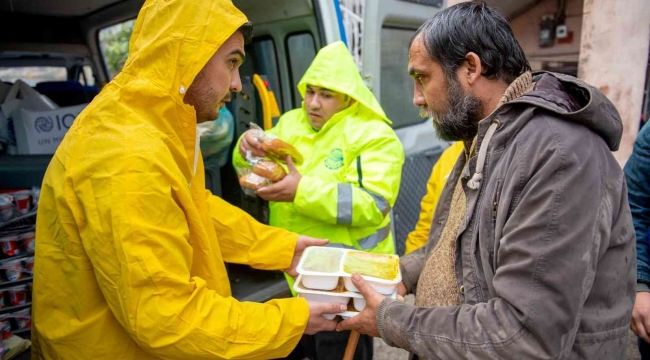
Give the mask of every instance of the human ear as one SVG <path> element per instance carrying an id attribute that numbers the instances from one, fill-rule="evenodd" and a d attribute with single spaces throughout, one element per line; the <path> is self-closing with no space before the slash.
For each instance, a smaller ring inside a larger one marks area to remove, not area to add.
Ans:
<path id="1" fill-rule="evenodd" d="M 482 74 L 482 65 L 479 57 L 475 52 L 470 52 L 466 55 L 464 64 L 467 68 L 466 73 L 466 80 L 468 85 L 474 85 L 478 80 Z"/>

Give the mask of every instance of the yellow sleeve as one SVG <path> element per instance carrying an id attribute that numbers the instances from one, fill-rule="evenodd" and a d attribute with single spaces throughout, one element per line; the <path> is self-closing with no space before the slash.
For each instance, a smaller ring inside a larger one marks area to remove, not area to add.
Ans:
<path id="1" fill-rule="evenodd" d="M 433 218 L 433 215 L 437 200 L 444 185 L 444 180 L 443 184 L 439 184 L 440 180 L 438 174 L 441 171 L 435 171 L 440 168 L 436 165 L 434 167 L 430 177 L 427 183 L 427 191 L 421 202 L 421 210 L 414 230 L 410 232 L 406 240 L 406 249 L 405 253 L 408 254 L 420 247 L 425 245 L 428 239 L 429 232 Z"/>
<path id="2" fill-rule="evenodd" d="M 164 159 L 159 153 L 143 154 L 137 152 L 96 168 L 108 169 L 110 176 L 93 174 L 79 176 L 73 192 L 77 203 L 83 203 L 83 209 L 90 221 L 85 225 L 83 241 L 99 287 L 112 313 L 129 336 L 147 352 L 164 359 L 212 358 L 217 359 L 267 359 L 287 356 L 300 340 L 308 321 L 309 310 L 305 299 L 287 299 L 273 300 L 264 304 L 240 302 L 231 297 L 224 297 L 207 287 L 205 279 L 191 275 L 193 249 L 186 215 L 177 200 L 184 195 L 182 188 L 185 184 L 178 184 L 166 176 L 166 170 L 174 166 L 172 160 Z M 266 228 L 221 203 L 211 198 L 214 222 L 224 241 L 223 250 L 229 260 L 249 260 L 256 264 L 272 268 L 281 268 L 287 264 L 288 255 L 278 256 L 278 251 L 254 239 L 267 240 L 276 235 L 288 242 L 279 251 L 286 254 L 292 246 L 289 241 L 295 241 L 295 235 Z"/>
<path id="3" fill-rule="evenodd" d="M 427 191 L 421 202 L 421 210 L 419 219 L 414 230 L 407 235 L 406 244 L 406 254 L 410 253 L 427 243 L 430 230 L 438 200 L 445 185 L 447 179 L 463 149 L 463 142 L 456 142 L 443 152 L 433 169 L 430 177 L 427 183 Z"/>
<path id="4" fill-rule="evenodd" d="M 246 264 L 258 269 L 269 270 L 283 270 L 289 268 L 294 253 L 297 241 L 299 235 L 282 229 L 261 224 L 241 209 L 206 191 L 210 216 L 217 233 L 220 248 L 225 262 Z"/>

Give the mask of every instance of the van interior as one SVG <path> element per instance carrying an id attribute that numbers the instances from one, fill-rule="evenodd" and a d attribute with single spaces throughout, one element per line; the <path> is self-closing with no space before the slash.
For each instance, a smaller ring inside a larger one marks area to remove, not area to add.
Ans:
<path id="1" fill-rule="evenodd" d="M 426 183 L 434 163 L 448 144 L 437 139 L 430 122 L 418 116 L 418 109 L 412 105 L 412 82 L 406 70 L 408 59 L 408 44 L 417 27 L 426 19 L 446 6 L 445 0 L 366 0 L 362 15 L 351 13 L 350 9 L 341 9 L 337 0 L 234 0 L 234 4 L 244 12 L 254 24 L 253 41 L 246 47 L 247 59 L 241 69 L 243 89 L 227 106 L 235 119 L 235 139 L 230 150 L 231 155 L 237 138 L 253 123 L 264 126 L 267 108 L 261 94 L 263 90 L 254 83 L 254 74 L 262 76 L 271 91 L 280 113 L 301 106 L 301 98 L 295 87 L 319 49 L 329 42 L 343 38 L 362 60 L 362 75 L 383 106 L 405 148 L 406 159 L 398 201 L 391 215 L 398 252 L 404 253 L 404 240 L 418 220 L 420 201 L 426 190 Z M 108 50 L 104 41 L 106 34 L 115 35 L 118 28 L 131 26 L 143 4 L 143 0 L 0 0 L 0 81 L 10 84 L 21 79 L 62 107 L 89 103 L 118 72 L 107 57 Z M 282 273 L 255 270 L 247 266 L 227 264 L 234 297 L 244 301 L 265 301 L 272 298 L 291 296 Z M 229 202 L 244 209 L 260 221 L 266 222 L 268 218 L 267 205 L 258 198 L 246 196 L 241 191 L 232 165 L 218 166 L 206 162 L 206 187 Z M 40 186 L 51 155 L 12 155 L 0 153 L 0 189 L 16 189 Z M 341 19 L 347 17 L 358 21 L 346 30 Z M 357 6 L 365 2 L 357 0 L 341 0 L 340 4 L 349 3 Z M 122 39 L 121 46 L 128 46 L 128 36 Z M 278 121 L 275 115 L 270 122 Z"/>

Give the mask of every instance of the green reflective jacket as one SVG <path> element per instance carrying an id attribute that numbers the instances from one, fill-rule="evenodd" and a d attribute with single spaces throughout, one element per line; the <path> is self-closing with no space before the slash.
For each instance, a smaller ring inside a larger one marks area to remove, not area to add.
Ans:
<path id="1" fill-rule="evenodd" d="M 285 113 L 274 128 L 268 131 L 296 147 L 306 159 L 297 169 L 303 175 L 293 203 L 281 202 L 270 202 L 270 224 L 297 233 L 314 237 L 329 239 L 332 245 L 383 253 L 394 253 L 395 249 L 390 229 L 389 211 L 394 204 L 398 194 L 404 157 L 402 145 L 390 126 L 390 122 L 372 92 L 366 87 L 346 46 L 339 41 L 322 48 L 297 86 L 304 99 L 307 84 L 322 87 L 346 94 L 356 100 L 354 104 L 333 116 L 320 131 L 316 131 L 309 125 L 307 113 L 303 107 Z M 234 166 L 244 166 L 244 158 L 236 151 L 233 157 Z"/>

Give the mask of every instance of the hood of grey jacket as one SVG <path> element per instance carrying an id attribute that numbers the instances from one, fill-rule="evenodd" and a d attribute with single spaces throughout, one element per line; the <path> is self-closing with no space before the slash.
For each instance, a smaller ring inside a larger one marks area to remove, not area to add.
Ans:
<path id="1" fill-rule="evenodd" d="M 623 130 L 623 126 L 619 113 L 611 102 L 602 92 L 578 79 L 567 75 L 545 72 L 537 72 L 533 74 L 534 89 L 521 97 L 507 104 L 526 103 L 559 114 L 564 119 L 585 126 L 600 136 L 607 144 L 611 151 L 618 150 Z"/>

